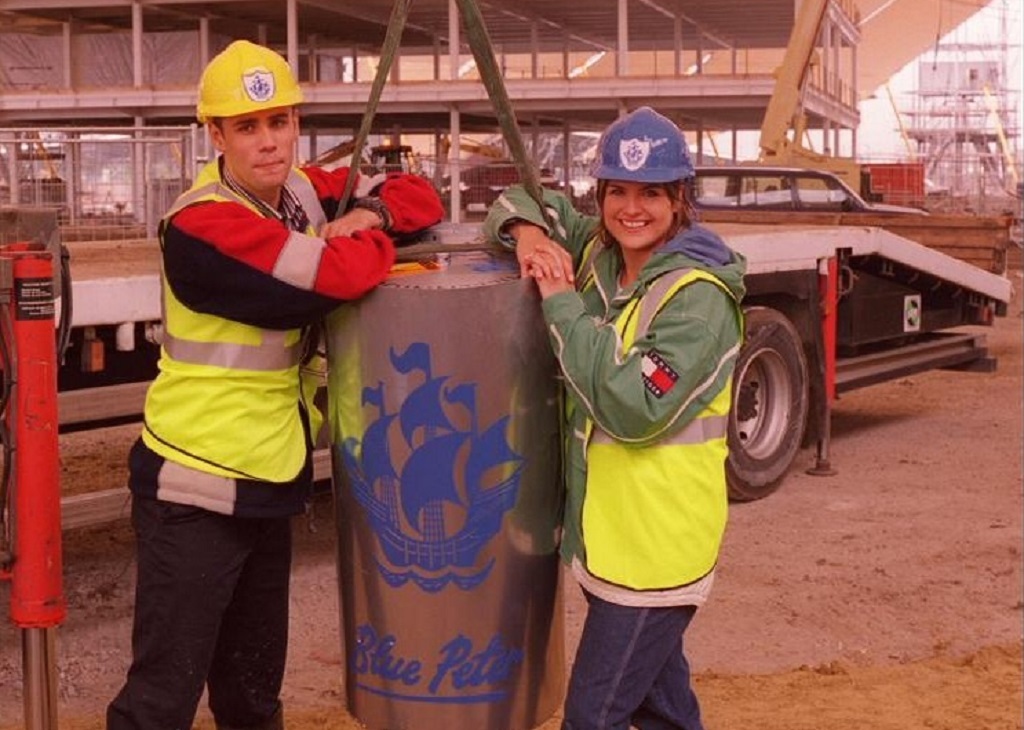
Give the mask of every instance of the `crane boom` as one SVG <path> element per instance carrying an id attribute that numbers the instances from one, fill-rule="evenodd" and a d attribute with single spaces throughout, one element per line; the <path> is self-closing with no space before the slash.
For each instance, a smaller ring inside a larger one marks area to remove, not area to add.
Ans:
<path id="1" fill-rule="evenodd" d="M 800 130 L 804 127 L 801 121 L 802 115 L 801 95 L 811 64 L 818 35 L 830 0 L 803 0 L 796 12 L 794 24 L 782 62 L 776 72 L 776 81 L 773 93 L 766 110 L 761 129 L 760 146 L 765 157 L 770 158 L 782 155 L 790 144 L 800 145 L 799 136 L 791 142 L 788 137 L 790 129 Z"/>
<path id="2" fill-rule="evenodd" d="M 829 170 L 843 178 L 848 184 L 858 190 L 863 189 L 860 166 L 852 159 L 836 157 L 817 152 L 803 145 L 802 139 L 805 129 L 802 96 L 807 77 L 813 65 L 818 36 L 831 0 L 802 0 L 796 10 L 793 27 L 782 62 L 776 71 L 776 83 L 763 120 L 759 142 L 761 151 L 760 162 L 771 165 L 795 166 Z"/>

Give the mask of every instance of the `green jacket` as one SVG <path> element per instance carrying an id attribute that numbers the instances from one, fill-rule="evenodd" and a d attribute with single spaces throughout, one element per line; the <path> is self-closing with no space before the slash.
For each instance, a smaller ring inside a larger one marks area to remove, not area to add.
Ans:
<path id="1" fill-rule="evenodd" d="M 616 292 L 622 262 L 616 247 L 602 248 L 593 259 L 593 281 L 582 271 L 576 282 L 583 292 L 567 292 L 548 297 L 542 305 L 553 347 L 565 377 L 567 400 L 566 510 L 561 553 L 568 562 L 577 557 L 586 565 L 586 549 L 581 527 L 583 503 L 586 497 L 586 445 L 581 438 L 588 419 L 614 439 L 637 446 L 652 446 L 678 433 L 709 405 L 730 381 L 743 330 L 738 305 L 744 294 L 745 259 L 728 248 L 714 232 L 695 224 L 654 252 L 635 283 L 623 292 Z M 537 224 L 570 252 L 577 268 L 596 230 L 598 219 L 578 213 L 563 195 L 545 190 L 545 202 L 553 225 L 546 223 L 536 203 L 519 186 L 508 189 L 492 207 L 484 225 L 485 236 L 510 246 L 515 243 L 500 231 L 515 218 Z M 698 280 L 676 292 L 654 319 L 646 333 L 625 352 L 613 325 L 627 303 L 644 294 L 656 278 L 674 270 L 696 268 L 712 274 L 733 294 L 732 298 L 713 283 Z M 657 396 L 643 377 L 643 360 L 653 352 L 677 376 L 671 387 Z M 680 488 L 685 488 L 685 475 L 680 475 Z"/>

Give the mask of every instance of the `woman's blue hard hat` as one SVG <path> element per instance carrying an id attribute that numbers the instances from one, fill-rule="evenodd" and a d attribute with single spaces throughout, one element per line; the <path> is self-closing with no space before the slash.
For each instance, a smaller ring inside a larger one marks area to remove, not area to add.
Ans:
<path id="1" fill-rule="evenodd" d="M 605 131 L 600 140 L 597 162 L 592 174 L 596 179 L 619 180 L 646 183 L 664 183 L 693 178 L 694 170 L 685 137 L 674 122 L 645 105 L 613 122 Z"/>

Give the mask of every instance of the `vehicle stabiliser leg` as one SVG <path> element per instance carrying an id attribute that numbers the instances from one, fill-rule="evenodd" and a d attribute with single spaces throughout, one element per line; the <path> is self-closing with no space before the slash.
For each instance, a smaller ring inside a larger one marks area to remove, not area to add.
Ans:
<path id="1" fill-rule="evenodd" d="M 830 405 L 826 405 L 825 408 L 824 420 L 821 429 L 821 438 L 817 441 L 816 448 L 816 456 L 814 466 L 806 470 L 807 475 L 820 476 L 832 476 L 838 473 L 831 465 L 830 458 L 831 410 Z"/>
<path id="2" fill-rule="evenodd" d="M 831 466 L 830 452 L 832 404 L 835 398 L 835 361 L 837 321 L 839 263 L 837 256 L 819 260 L 818 268 L 821 333 L 819 340 L 821 346 L 819 351 L 824 373 L 824 387 L 820 400 L 819 413 L 820 425 L 814 466 L 806 471 L 809 475 L 820 476 L 831 476 L 837 473 Z"/>

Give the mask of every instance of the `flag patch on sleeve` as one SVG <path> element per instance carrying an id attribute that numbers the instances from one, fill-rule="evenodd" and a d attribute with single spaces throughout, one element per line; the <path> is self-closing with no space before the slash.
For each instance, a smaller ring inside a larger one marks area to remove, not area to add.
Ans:
<path id="1" fill-rule="evenodd" d="M 655 351 L 649 351 L 643 355 L 641 363 L 644 385 L 656 397 L 660 398 L 672 388 L 679 377 L 678 373 Z"/>

